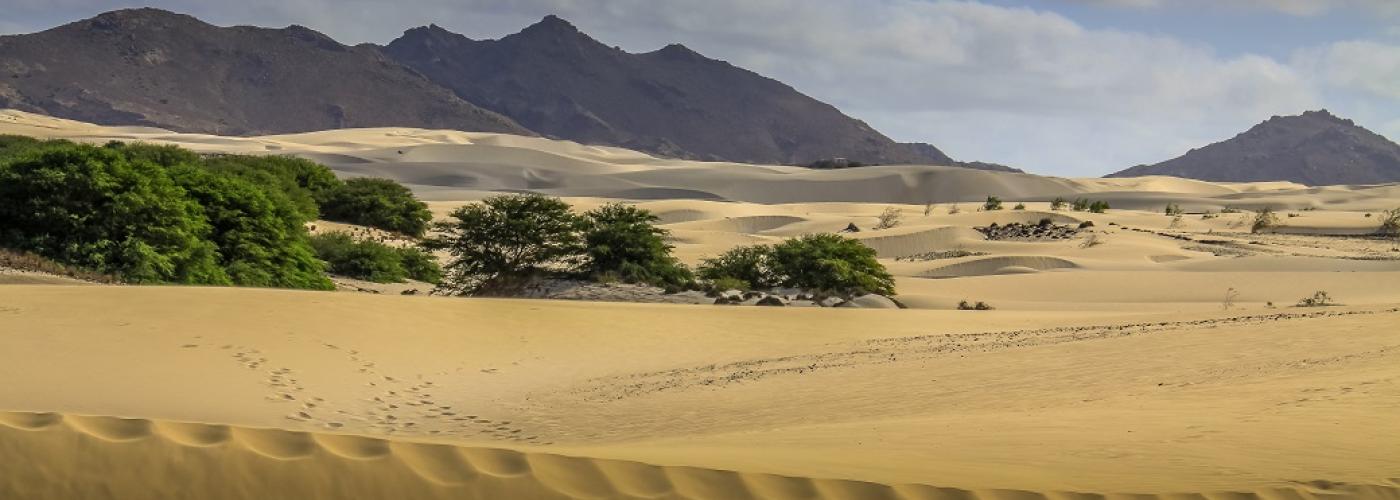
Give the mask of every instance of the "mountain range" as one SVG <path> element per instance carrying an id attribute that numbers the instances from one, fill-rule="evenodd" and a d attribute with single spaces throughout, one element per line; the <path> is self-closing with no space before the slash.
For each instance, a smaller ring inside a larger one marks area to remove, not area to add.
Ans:
<path id="1" fill-rule="evenodd" d="M 473 40 L 436 26 L 410 29 L 387 46 L 347 46 L 309 28 L 218 27 L 185 15 L 149 8 L 114 11 L 33 34 L 0 36 L 0 106 L 104 124 L 157 126 L 178 131 L 238 135 L 286 133 L 349 127 L 399 126 L 540 135 L 594 144 L 623 146 L 669 157 L 761 163 L 803 164 L 836 157 L 867 163 L 955 163 L 933 145 L 898 143 L 856 119 L 785 84 L 674 44 L 650 53 L 632 54 L 602 44 L 555 15 L 500 40 Z"/>
<path id="2" fill-rule="evenodd" d="M 1400 182 L 1400 145 L 1357 125 L 1351 120 L 1338 117 L 1324 109 L 1293 116 L 1275 116 L 1230 139 L 1192 150 L 1179 157 L 1152 165 L 1141 165 L 1111 174 L 1106 177 L 1133 177 L 1149 175 L 1164 175 L 1212 181 L 1241 182 L 1272 181 L 1290 181 L 1308 185 L 1366 184 Z"/>

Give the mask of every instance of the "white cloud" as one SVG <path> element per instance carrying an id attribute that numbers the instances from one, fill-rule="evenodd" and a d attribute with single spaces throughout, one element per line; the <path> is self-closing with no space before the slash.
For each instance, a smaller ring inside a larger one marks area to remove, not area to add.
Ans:
<path id="1" fill-rule="evenodd" d="M 1210 8 L 1268 10 L 1296 16 L 1312 16 L 1332 11 L 1353 10 L 1389 16 L 1400 16 L 1400 1 L 1394 0 L 1061 0 L 1070 3 L 1089 4 L 1129 8 L 1157 8 L 1180 7 L 1198 9 L 1203 7 Z"/>
<path id="2" fill-rule="evenodd" d="M 1294 64 L 1315 79 L 1326 85 L 1363 92 L 1384 99 L 1400 100 L 1400 46 L 1368 41 L 1346 41 L 1333 43 L 1324 47 L 1301 51 L 1296 55 Z"/>

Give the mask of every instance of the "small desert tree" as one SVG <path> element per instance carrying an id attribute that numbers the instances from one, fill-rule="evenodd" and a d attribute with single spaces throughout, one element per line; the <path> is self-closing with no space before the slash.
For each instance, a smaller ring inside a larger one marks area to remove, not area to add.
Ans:
<path id="1" fill-rule="evenodd" d="M 902 215 L 901 211 L 894 207 L 886 207 L 878 217 L 878 221 L 874 228 L 876 230 L 888 229 L 896 227 L 901 224 Z"/>
<path id="2" fill-rule="evenodd" d="M 716 257 L 702 260 L 696 271 L 698 277 L 713 284 L 725 283 L 723 287 L 748 288 L 768 288 L 776 285 L 768 267 L 772 248 L 765 245 L 752 245 L 733 248 Z"/>
<path id="3" fill-rule="evenodd" d="M 1050 202 L 1050 208 L 1054 211 L 1058 211 L 1063 210 L 1067 202 L 1063 197 L 1057 197 Z"/>
<path id="4" fill-rule="evenodd" d="M 1110 207 L 1108 203 L 1103 201 L 1094 201 L 1088 206 L 1088 210 L 1092 213 L 1103 213 L 1107 211 Z"/>
<path id="5" fill-rule="evenodd" d="M 1271 208 L 1266 207 L 1257 211 L 1252 219 L 1251 228 L 1251 232 L 1258 233 L 1269 229 L 1275 227 L 1279 224 L 1279 220 L 1277 216 Z"/>
<path id="6" fill-rule="evenodd" d="M 489 294 L 510 292 L 538 274 L 551 271 L 574 271 L 584 253 L 582 234 L 584 222 L 570 210 L 569 205 L 558 199 L 535 194 L 495 196 L 457 209 L 448 216 L 453 220 L 438 223 L 433 228 L 441 234 L 425 241 L 425 247 L 446 250 L 451 256 L 439 288 L 445 292 L 459 294 Z"/>
<path id="7" fill-rule="evenodd" d="M 1400 208 L 1389 210 L 1381 212 L 1381 222 L 1378 228 L 1378 233 L 1385 237 L 1400 239 Z"/>
<path id="8" fill-rule="evenodd" d="M 656 226 L 659 218 L 645 209 L 619 203 L 609 203 L 584 214 L 585 224 L 583 238 L 586 248 L 582 271 L 593 277 L 615 276 L 625 282 L 651 284 L 660 286 L 689 284 L 693 279 L 691 272 L 671 255 L 673 247 L 664 240 L 669 232 Z"/>
<path id="9" fill-rule="evenodd" d="M 1180 206 L 1174 203 L 1169 203 L 1166 207 L 1164 211 L 1166 216 L 1181 216 L 1184 212 L 1180 207 Z"/>
<path id="10" fill-rule="evenodd" d="M 985 202 L 984 201 L 983 209 L 987 211 L 994 211 L 1002 209 L 1002 200 L 995 196 L 988 196 Z"/>
<path id="11" fill-rule="evenodd" d="M 875 251 L 860 241 L 833 234 L 815 234 L 788 240 L 773 247 L 772 252 L 768 259 L 768 266 L 778 285 L 845 294 L 865 293 L 894 294 L 894 280 L 882 264 L 877 261 Z"/>

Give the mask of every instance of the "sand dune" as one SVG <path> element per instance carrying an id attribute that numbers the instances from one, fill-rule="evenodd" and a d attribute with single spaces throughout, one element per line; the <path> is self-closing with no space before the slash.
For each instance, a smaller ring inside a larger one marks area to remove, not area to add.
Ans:
<path id="1" fill-rule="evenodd" d="M 343 176 L 385 176 L 409 183 L 437 215 L 500 191 L 532 190 L 561 196 L 581 211 L 622 199 L 653 211 L 671 233 L 676 255 L 689 265 L 733 247 L 855 227 L 895 276 L 904 310 L 734 307 L 450 298 L 218 288 L 66 286 L 72 281 L 36 273 L 0 273 L 0 498 L 632 498 L 757 499 L 1400 498 L 1400 336 L 1400 244 L 1373 236 L 1379 211 L 1400 207 L 1400 185 L 1308 187 L 1287 183 L 1211 183 L 1175 178 L 1071 179 L 932 166 L 887 166 L 832 171 L 663 159 L 627 150 L 508 135 L 388 128 L 242 138 L 193 135 L 139 127 L 104 127 L 0 110 L 0 134 L 172 143 L 211 153 L 294 154 L 325 162 Z M 989 239 L 975 228 L 1046 220 L 1079 231 L 1065 239 Z M 1105 200 L 1114 208 L 1103 214 L 1050 209 L 1053 197 Z M 1278 210 L 1281 226 L 1252 234 L 1249 213 L 1213 213 L 1225 208 Z M 1340 306 L 1302 309 L 1294 303 L 1322 289 Z M 891 207 L 902 215 L 897 227 L 874 230 L 880 214 Z M 954 311 L 963 300 L 988 302 L 993 311 Z M 1002 197 L 1007 210 L 979 211 L 988 195 Z M 1168 202 L 1191 212 L 1177 219 L 1161 213 Z M 346 228 L 321 220 L 318 231 Z"/>
<path id="2" fill-rule="evenodd" d="M 1400 394 L 1400 347 L 1388 326 L 1400 319 L 1400 309 L 1359 307 L 1199 314 L 807 310 L 398 297 L 243 289 L 0 286 L 8 348 L 0 353 L 0 376 L 12 381 L 0 395 L 0 458 L 10 465 L 0 477 L 0 492 L 16 497 L 129 498 L 158 483 L 203 498 L 338 498 L 358 491 L 374 498 L 1073 498 L 1097 496 L 1309 498 L 1339 494 L 1385 498 L 1395 494 L 1400 426 L 1389 417 Z"/>
<path id="3" fill-rule="evenodd" d="M 420 189 L 422 196 L 434 200 L 466 200 L 494 190 L 532 190 L 560 196 L 644 199 L 713 199 L 771 204 L 838 201 L 918 204 L 927 203 L 976 202 L 992 195 L 1008 200 L 1040 201 L 1091 195 L 1121 208 L 1158 210 L 1167 202 L 1177 202 L 1189 210 L 1217 210 L 1229 204 L 1247 209 L 1262 206 L 1297 209 L 1322 205 L 1351 211 L 1375 198 L 1396 199 L 1400 186 L 1307 188 L 1293 183 L 1215 183 L 1164 177 L 1124 179 L 1072 179 L 937 166 L 893 166 L 836 170 L 816 170 L 794 167 L 699 162 L 665 159 L 625 149 L 510 135 L 401 128 L 354 129 L 247 138 L 184 134 L 144 127 L 104 127 L 9 110 L 0 110 L 0 132 L 98 142 L 118 140 L 176 144 L 206 152 L 300 155 L 319 161 L 348 176 L 368 175 L 392 178 Z"/>

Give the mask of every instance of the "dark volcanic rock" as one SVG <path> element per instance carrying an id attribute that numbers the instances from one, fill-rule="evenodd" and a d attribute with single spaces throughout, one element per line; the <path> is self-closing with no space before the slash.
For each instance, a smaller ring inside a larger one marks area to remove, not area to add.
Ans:
<path id="1" fill-rule="evenodd" d="M 1241 182 L 1264 181 L 1291 181 L 1309 185 L 1368 184 L 1400 181 L 1400 145 L 1357 125 L 1350 120 L 1340 118 L 1323 110 L 1306 112 L 1300 116 L 1274 117 L 1231 139 L 1191 151 L 1180 157 L 1153 165 L 1140 165 L 1112 174 L 1107 177 L 1130 177 L 1150 175 L 1164 175 L 1212 181 Z"/>
<path id="2" fill-rule="evenodd" d="M 217 27 L 188 16 L 155 9 L 118 10 L 34 34 L 0 36 L 0 106 L 102 124 L 151 125 L 180 131 L 238 135 L 307 131 L 349 127 L 402 126 L 532 134 L 511 120 L 467 102 L 368 46 L 348 47 L 308 28 Z"/>
<path id="3" fill-rule="evenodd" d="M 536 132 L 586 143 L 616 145 L 673 157 L 764 163 L 804 164 L 821 159 L 838 157 L 866 163 L 922 163 L 946 165 L 953 161 L 932 145 L 897 143 L 863 123 L 780 82 L 718 60 L 711 59 L 677 43 L 652 52 L 635 54 L 602 44 L 560 18 L 550 16 L 518 33 L 496 40 L 474 40 L 433 25 L 411 29 L 382 49 L 386 54 L 457 93 L 461 98 L 508 116 Z"/>

